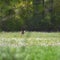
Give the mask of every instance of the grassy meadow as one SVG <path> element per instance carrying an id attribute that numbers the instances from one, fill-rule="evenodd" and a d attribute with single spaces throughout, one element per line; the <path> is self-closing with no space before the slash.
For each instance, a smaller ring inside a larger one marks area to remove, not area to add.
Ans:
<path id="1" fill-rule="evenodd" d="M 51 33 L 45 32 L 25 32 L 24 36 L 23 34 L 22 36 L 21 32 L 0 32 L 0 60 L 60 60 L 60 32 L 49 32 Z"/>

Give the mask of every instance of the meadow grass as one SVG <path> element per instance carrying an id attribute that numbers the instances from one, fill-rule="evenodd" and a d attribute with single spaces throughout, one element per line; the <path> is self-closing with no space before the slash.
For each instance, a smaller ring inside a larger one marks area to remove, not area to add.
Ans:
<path id="1" fill-rule="evenodd" d="M 19 32 L 1 32 L 0 35 L 0 60 L 60 60 L 60 32 L 53 32 L 49 33 L 45 32 L 25 32 L 25 34 L 23 35 Z"/>

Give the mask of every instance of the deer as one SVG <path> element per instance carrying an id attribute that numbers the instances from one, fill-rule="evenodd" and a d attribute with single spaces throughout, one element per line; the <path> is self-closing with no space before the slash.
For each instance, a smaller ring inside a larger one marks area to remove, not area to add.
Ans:
<path id="1" fill-rule="evenodd" d="M 21 34 L 24 34 L 25 28 L 23 25 L 21 29 Z"/>

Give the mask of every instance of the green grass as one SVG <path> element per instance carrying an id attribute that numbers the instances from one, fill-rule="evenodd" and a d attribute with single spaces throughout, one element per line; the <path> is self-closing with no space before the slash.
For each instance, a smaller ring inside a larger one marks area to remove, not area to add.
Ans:
<path id="1" fill-rule="evenodd" d="M 50 46 L 46 47 L 40 46 L 29 46 L 25 47 L 23 46 L 24 47 L 14 48 L 10 47 L 6 47 L 4 48 L 0 47 L 0 60 L 60 60 L 60 47 L 58 46 L 59 47 L 55 46 L 54 47 Z"/>
<path id="2" fill-rule="evenodd" d="M 60 45 L 51 45 L 54 44 L 60 43 L 60 32 L 53 32 L 49 33 L 45 32 L 25 32 L 25 34 L 23 35 L 20 34 L 20 32 L 7 32 L 9 33 L 5 32 L 1 32 L 0 35 L 0 60 L 60 60 Z M 19 44 L 23 43 L 22 44 L 22 45 Z M 43 45 L 44 44 L 46 45 Z"/>

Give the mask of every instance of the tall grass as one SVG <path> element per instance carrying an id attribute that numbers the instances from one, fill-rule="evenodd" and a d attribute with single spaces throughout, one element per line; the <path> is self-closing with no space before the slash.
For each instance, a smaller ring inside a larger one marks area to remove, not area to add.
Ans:
<path id="1" fill-rule="evenodd" d="M 55 32 L 50 33 L 44 32 L 25 32 L 25 34 L 23 35 L 20 34 L 20 32 L 8 32 L 10 33 L 5 32 L 1 32 L 0 35 L 0 60 L 60 60 L 60 45 L 57 46 L 55 45 L 52 46 L 51 44 L 55 44 L 60 43 L 60 33 L 59 32 L 53 33 Z M 38 44 L 44 44 L 45 43 L 45 44 L 49 46 L 46 46 L 42 45 L 42 46 Z M 20 43 L 25 44 L 21 46 L 20 47 Z M 29 45 L 26 45 L 27 44 Z M 51 45 L 48 45 L 49 44 Z"/>
<path id="2" fill-rule="evenodd" d="M 24 47 L 25 46 L 21 47 L 17 48 L 19 47 L 15 48 L 9 47 L 0 47 L 0 60 L 59 60 L 60 58 L 60 52 L 59 54 L 60 50 L 60 47 L 58 46 L 53 46 L 55 47 L 50 46 L 46 47 L 42 46 L 30 46 Z"/>

